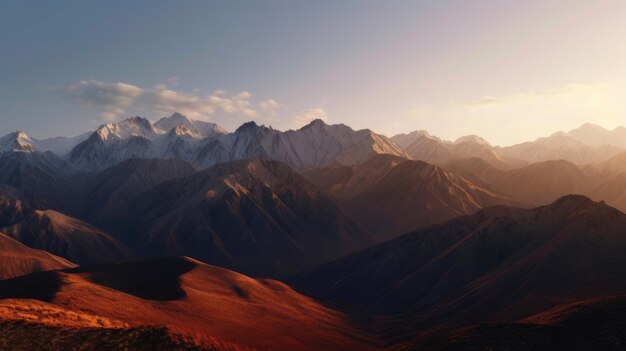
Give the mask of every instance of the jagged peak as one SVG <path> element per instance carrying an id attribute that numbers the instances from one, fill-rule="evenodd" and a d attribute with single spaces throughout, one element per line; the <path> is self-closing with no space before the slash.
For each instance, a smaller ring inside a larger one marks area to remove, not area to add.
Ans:
<path id="1" fill-rule="evenodd" d="M 326 122 L 319 118 L 317 118 L 313 120 L 306 125 L 301 128 L 302 129 L 316 128 L 327 127 L 328 125 Z"/>
<path id="2" fill-rule="evenodd" d="M 160 127 L 165 124 L 169 125 L 176 124 L 176 125 L 181 124 L 193 124 L 193 122 L 186 116 L 178 112 L 176 112 L 167 117 L 163 117 L 156 122 L 154 126 Z"/>
<path id="3" fill-rule="evenodd" d="M 579 127 L 573 130 L 591 130 L 606 131 L 608 130 L 599 125 L 588 122 L 586 122 Z"/>
<path id="4" fill-rule="evenodd" d="M 178 112 L 174 112 L 174 113 L 169 116 L 164 118 L 175 119 L 182 119 L 189 120 L 186 116 Z"/>
<path id="5" fill-rule="evenodd" d="M 119 125 L 127 125 L 132 126 L 130 125 L 138 126 L 142 127 L 146 129 L 152 129 L 152 125 L 150 121 L 148 119 L 138 116 L 132 116 L 128 118 L 127 119 L 120 122 Z"/>
<path id="6" fill-rule="evenodd" d="M 30 139 L 30 137 L 25 132 L 21 130 L 18 130 L 10 134 L 12 135 L 16 138 L 23 139 Z"/>
<path id="7" fill-rule="evenodd" d="M 30 152 L 35 152 L 36 150 L 32 140 L 26 133 L 21 130 L 16 131 L 8 134 L 1 138 L 0 139 L 0 151 L 5 152 L 9 151 Z"/>
<path id="8" fill-rule="evenodd" d="M 259 126 L 255 121 L 244 122 L 240 127 L 238 127 L 235 132 L 255 131 L 253 130 L 264 129 L 270 129 L 272 128 L 268 128 L 263 125 Z"/>
<path id="9" fill-rule="evenodd" d="M 110 124 L 101 125 L 94 133 L 94 135 L 98 136 L 100 140 L 109 140 L 109 139 L 114 137 L 119 138 L 119 136 L 117 133 L 117 126 L 114 124 L 108 123 Z"/>
<path id="10" fill-rule="evenodd" d="M 120 139 L 135 136 L 141 136 L 146 137 L 150 135 L 156 134 L 156 132 L 150 121 L 145 118 L 138 116 L 132 116 L 118 123 L 110 123 L 102 125 L 93 133 L 98 136 L 100 140 L 105 141 L 111 139 Z"/>
<path id="11" fill-rule="evenodd" d="M 193 130 L 182 124 L 178 124 L 167 133 L 171 136 L 197 136 L 197 133 L 198 134 L 196 130 Z"/>
<path id="12" fill-rule="evenodd" d="M 577 194 L 566 195 L 561 197 L 555 201 L 545 207 L 556 209 L 566 209 L 570 210 L 573 208 L 577 208 L 586 207 L 590 205 L 599 204 L 604 205 L 604 202 L 595 202 L 586 196 Z"/>

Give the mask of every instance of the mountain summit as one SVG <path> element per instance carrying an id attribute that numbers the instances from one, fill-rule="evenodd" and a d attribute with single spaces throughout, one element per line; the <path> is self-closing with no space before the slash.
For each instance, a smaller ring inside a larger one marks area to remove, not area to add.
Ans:
<path id="1" fill-rule="evenodd" d="M 21 131 L 16 131 L 0 138 L 0 153 L 11 152 L 35 152 L 36 148 L 33 141 L 25 132 Z"/>

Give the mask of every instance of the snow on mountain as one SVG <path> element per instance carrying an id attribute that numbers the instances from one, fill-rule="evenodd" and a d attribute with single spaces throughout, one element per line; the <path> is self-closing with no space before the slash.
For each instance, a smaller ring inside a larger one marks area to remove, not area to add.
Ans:
<path id="1" fill-rule="evenodd" d="M 260 126 L 253 122 L 245 123 L 234 132 L 206 142 L 200 147 L 195 162 L 202 166 L 209 166 L 220 162 L 245 159 L 270 159 L 283 162 L 296 169 L 304 169 L 334 165 L 349 165 L 363 162 L 375 154 L 389 154 L 401 156 L 406 156 L 402 150 L 386 137 L 376 134 L 369 130 L 360 130 L 356 131 L 342 124 L 336 125 L 329 125 L 318 119 L 298 130 L 291 130 L 283 132 L 264 126 Z"/>
<path id="2" fill-rule="evenodd" d="M 135 136 L 143 137 L 149 139 L 154 137 L 159 134 L 163 133 L 153 126 L 149 120 L 136 116 L 135 117 L 131 117 L 117 124 L 107 124 L 100 127 L 96 132 L 102 140 L 116 139 L 123 139 Z"/>
<path id="3" fill-rule="evenodd" d="M 189 135 L 200 138 L 204 138 L 220 134 L 226 134 L 225 130 L 217 124 L 213 123 L 189 119 L 185 116 L 179 113 L 175 113 L 170 116 L 162 118 L 154 124 L 155 127 L 164 131 L 170 131 L 178 127 L 182 127 L 189 131 Z"/>
<path id="4" fill-rule="evenodd" d="M 345 125 L 328 125 L 319 119 L 300 129 L 283 132 L 251 122 L 245 123 L 233 133 L 227 133 L 220 127 L 215 124 L 190 120 L 181 114 L 174 114 L 169 117 L 161 119 L 153 126 L 148 120 L 138 117 L 133 117 L 117 124 L 103 125 L 86 140 L 75 147 L 69 154 L 70 161 L 84 170 L 97 171 L 130 158 L 175 158 L 191 162 L 199 166 L 208 167 L 223 162 L 247 159 L 270 159 L 283 162 L 294 168 L 301 169 L 339 164 L 354 164 L 362 162 L 375 154 L 391 154 L 401 156 L 407 156 L 398 146 L 387 138 L 367 130 L 356 131 Z"/>
<path id="5" fill-rule="evenodd" d="M 86 171 L 96 171 L 101 170 L 127 159 L 134 158 L 151 158 L 157 156 L 151 141 L 145 137 L 133 135 L 123 139 L 116 133 L 109 133 L 114 128 L 105 128 L 94 132 L 89 138 L 72 149 L 69 155 L 70 161 L 76 166 Z"/>
<path id="6" fill-rule="evenodd" d="M 33 141 L 27 134 L 22 131 L 18 131 L 8 134 L 0 138 L 0 153 L 13 152 L 35 152 L 36 148 Z"/>

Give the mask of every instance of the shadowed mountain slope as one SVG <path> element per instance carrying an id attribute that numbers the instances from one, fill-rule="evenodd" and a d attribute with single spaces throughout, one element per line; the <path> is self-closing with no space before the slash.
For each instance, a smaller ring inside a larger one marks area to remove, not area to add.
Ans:
<path id="1" fill-rule="evenodd" d="M 133 203 L 132 219 L 136 224 L 135 236 L 131 244 L 149 256 L 176 255 L 188 255 L 206 262 L 242 271 L 248 273 L 274 276 L 293 272 L 341 256 L 372 243 L 371 235 L 348 217 L 340 206 L 299 175 L 283 164 L 272 161 L 236 161 L 215 166 L 190 176 L 170 181 L 140 195 Z"/>
<path id="2" fill-rule="evenodd" d="M 350 215 L 376 235 L 378 240 L 388 239 L 403 233 L 450 219 L 460 215 L 473 213 L 481 208 L 498 204 L 510 204 L 514 201 L 492 191 L 486 184 L 478 185 L 460 176 L 424 162 L 407 160 L 391 155 L 378 155 L 359 165 L 328 168 L 311 171 L 304 174 L 308 179 L 339 200 Z"/>
<path id="3" fill-rule="evenodd" d="M 53 210 L 36 210 L 17 223 L 0 229 L 11 237 L 30 247 L 42 249 L 80 264 L 108 263 L 126 261 L 133 258 L 133 254 L 122 244 L 101 230 L 82 221 L 62 214 Z"/>
<path id="4" fill-rule="evenodd" d="M 516 322 L 483 324 L 478 326 L 436 333 L 397 346 L 389 349 L 398 351 L 405 350 L 432 350 L 439 351 L 472 350 L 496 350 L 511 349 L 523 351 L 538 350 L 553 350 L 562 349 L 578 351 L 595 350 L 622 350 L 626 339 L 626 333 L 623 328 L 626 323 L 626 297 L 621 296 L 601 299 L 586 300 L 558 307 Z"/>
<path id="5" fill-rule="evenodd" d="M 486 184 L 500 193 L 505 194 L 515 199 L 520 203 L 535 206 L 548 204 L 563 196 L 570 194 L 588 194 L 593 178 L 589 176 L 578 166 L 570 162 L 562 160 L 540 162 L 517 169 L 506 171 L 499 170 L 490 166 L 483 161 L 474 158 L 458 160 L 446 164 L 444 168 L 461 175 L 479 184 Z"/>
<path id="6" fill-rule="evenodd" d="M 626 272 L 626 215 L 615 209 L 581 196 L 565 196 L 548 206 L 527 210 L 500 206 L 484 209 L 471 216 L 460 217 L 444 224 L 424 229 L 321 266 L 298 276 L 293 280 L 296 285 L 318 297 L 346 306 L 351 306 L 375 313 L 402 316 L 397 323 L 388 328 L 391 336 L 445 327 L 455 327 L 486 322 L 515 321 L 563 304 L 626 291 L 626 282 L 621 278 Z"/>
<path id="7" fill-rule="evenodd" d="M 191 175 L 198 171 L 195 167 L 184 161 L 172 159 L 129 159 L 109 168 L 97 174 L 92 182 L 86 201 L 87 203 L 84 216 L 91 222 L 114 233 L 123 233 L 128 230 L 127 215 L 131 211 L 130 204 L 136 196 L 158 185 L 170 180 Z"/>

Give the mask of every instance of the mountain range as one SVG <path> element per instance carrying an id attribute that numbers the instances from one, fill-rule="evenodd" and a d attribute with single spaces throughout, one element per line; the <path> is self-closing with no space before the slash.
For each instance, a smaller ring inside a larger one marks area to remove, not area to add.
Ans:
<path id="1" fill-rule="evenodd" d="M 214 123 L 192 120 L 177 112 L 154 123 L 142 117 L 132 117 L 118 123 L 105 124 L 92 131 L 73 137 L 57 137 L 45 139 L 33 139 L 20 130 L 0 138 L 0 154 L 13 151 L 30 152 L 42 152 L 49 151 L 66 160 L 79 170 L 92 172 L 101 170 L 129 158 L 174 158 L 184 160 L 200 167 L 207 167 L 218 163 L 242 159 L 267 158 L 283 162 L 295 169 L 300 170 L 337 165 L 351 165 L 361 163 L 375 154 L 390 154 L 441 165 L 454 160 L 468 158 L 480 158 L 497 168 L 505 170 L 519 167 L 532 163 L 561 159 L 580 165 L 600 163 L 626 150 L 626 128 L 620 127 L 610 130 L 588 123 L 568 132 L 560 132 L 532 141 L 506 147 L 494 146 L 479 136 L 471 135 L 461 137 L 454 141 L 444 140 L 421 130 L 388 138 L 368 130 L 356 131 L 344 125 L 328 125 L 321 120 L 315 120 L 301 129 L 283 132 L 251 122 L 245 123 L 234 132 L 230 133 Z"/>
<path id="2" fill-rule="evenodd" d="M 247 350 L 303 349 L 320 350 L 505 349 L 513 339 L 521 350 L 567 346 L 573 349 L 593 349 L 597 339 L 601 349 L 619 349 L 626 336 L 614 327 L 626 300 L 623 267 L 626 243 L 626 129 L 607 130 L 591 124 L 526 143 L 506 147 L 494 146 L 475 134 L 447 141 L 421 130 L 391 137 L 316 120 L 297 130 L 280 131 L 249 121 L 230 133 L 214 123 L 192 120 L 177 113 L 154 122 L 137 116 L 70 138 L 35 139 L 20 131 L 0 137 L 0 349 L 26 349 L 49 343 L 52 349 L 160 349 Z"/>

